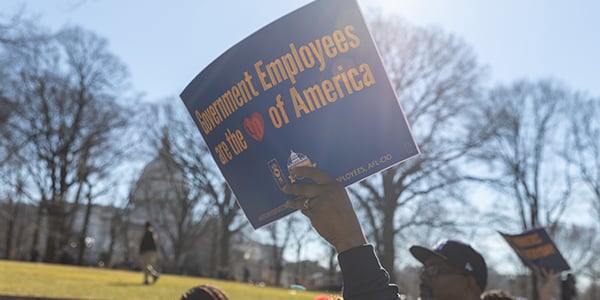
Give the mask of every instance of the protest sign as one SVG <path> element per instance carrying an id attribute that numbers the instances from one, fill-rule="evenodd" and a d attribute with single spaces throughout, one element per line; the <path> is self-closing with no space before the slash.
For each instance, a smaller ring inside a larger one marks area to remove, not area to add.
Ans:
<path id="1" fill-rule="evenodd" d="M 502 236 L 509 244 L 517 254 L 524 264 L 530 267 L 532 266 L 536 266 L 540 268 L 552 270 L 558 272 L 569 270 L 570 267 L 544 228 L 537 228 L 514 235 L 499 232 Z"/>
<path id="2" fill-rule="evenodd" d="M 281 191 L 282 186 L 299 180 L 289 175 L 289 169 L 298 165 L 316 166 L 334 176 L 340 184 L 347 186 L 417 155 L 419 151 L 369 32 L 356 2 L 344 0 L 318 0 L 290 13 L 257 31 L 225 52 L 197 75 L 182 93 L 181 97 L 242 209 L 254 228 L 261 227 L 294 211 L 284 206 L 285 201 L 292 198 Z"/>

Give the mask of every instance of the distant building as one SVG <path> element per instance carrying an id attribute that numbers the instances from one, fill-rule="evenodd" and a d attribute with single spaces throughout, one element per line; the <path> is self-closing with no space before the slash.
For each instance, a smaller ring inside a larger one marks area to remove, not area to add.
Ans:
<path id="1" fill-rule="evenodd" d="M 140 230 L 131 230 L 129 238 L 131 242 L 130 248 L 136 250 L 143 231 L 143 224 L 147 221 L 152 222 L 159 238 L 159 251 L 164 259 L 170 260 L 174 251 L 173 243 L 169 239 L 182 216 L 178 215 L 180 206 L 187 200 L 189 188 L 182 168 L 173 158 L 169 139 L 165 132 L 161 141 L 161 148 L 154 159 L 145 166 L 130 197 L 129 205 L 127 207 L 127 218 L 132 226 Z"/>
<path id="2" fill-rule="evenodd" d="M 138 247 L 144 228 L 144 223 L 148 220 L 154 224 L 159 237 L 159 248 L 162 271 L 207 277 L 216 276 L 219 253 L 218 238 L 220 234 L 217 217 L 206 216 L 189 224 L 202 232 L 191 239 L 186 239 L 184 250 L 175 261 L 175 247 L 172 237 L 176 226 L 181 219 L 179 206 L 187 200 L 189 189 L 183 169 L 173 158 L 169 141 L 165 134 L 158 154 L 143 169 L 130 196 L 129 203 L 123 208 L 106 205 L 93 205 L 84 242 L 79 241 L 80 231 L 83 227 L 85 212 L 85 205 L 79 205 L 72 217 L 72 231 L 66 236 L 71 236 L 65 249 L 61 249 L 65 257 L 65 262 L 74 262 L 81 247 L 85 247 L 83 265 L 133 269 L 137 268 Z M 9 205 L 7 201 L 0 201 L 0 258 L 31 260 L 32 255 L 36 257 L 31 251 L 32 239 L 38 213 L 38 206 L 32 204 L 16 203 Z M 275 271 L 276 265 L 273 258 L 273 246 L 259 243 L 246 237 L 241 233 L 236 233 L 231 238 L 230 266 L 227 272 L 236 280 L 243 280 L 245 268 L 248 281 L 270 285 L 275 283 Z M 293 264 L 284 263 L 280 284 L 287 286 L 300 283 L 309 287 L 317 287 L 327 272 L 315 262 L 306 261 Z M 47 218 L 42 216 L 37 251 L 37 259 L 41 260 L 47 235 Z M 7 255 L 9 244 L 7 240 L 9 223 L 13 228 L 10 246 L 13 250 Z"/>

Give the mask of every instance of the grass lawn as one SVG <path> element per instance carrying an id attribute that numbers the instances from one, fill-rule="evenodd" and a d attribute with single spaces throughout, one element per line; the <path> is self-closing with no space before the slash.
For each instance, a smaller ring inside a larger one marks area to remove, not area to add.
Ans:
<path id="1" fill-rule="evenodd" d="M 85 267 L 79 267 L 51 264 L 23 262 L 0 260 L 0 299 L 4 296 L 28 296 L 34 298 L 41 297 L 71 299 L 179 299 L 182 293 L 191 287 L 198 284 L 210 284 L 221 288 L 233 300 L 285 300 L 311 300 L 316 296 L 325 293 L 319 292 L 299 291 L 281 288 L 259 287 L 242 283 L 195 277 L 169 275 L 167 274 L 162 275 L 155 285 L 145 285 L 141 284 L 143 276 L 141 272 L 136 272 Z"/>

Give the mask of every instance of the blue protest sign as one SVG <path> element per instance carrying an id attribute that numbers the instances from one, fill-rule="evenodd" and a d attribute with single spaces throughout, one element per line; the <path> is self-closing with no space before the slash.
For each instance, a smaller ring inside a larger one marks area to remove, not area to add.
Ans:
<path id="1" fill-rule="evenodd" d="M 310 165 L 325 170 L 345 186 L 349 185 L 417 155 L 419 151 L 356 2 L 344 0 L 320 0 L 311 3 L 269 24 L 229 49 L 198 74 L 182 93 L 181 97 L 202 135 L 223 175 L 233 191 L 241 207 L 254 228 L 261 227 L 294 211 L 284 207 L 284 202 L 292 197 L 281 192 L 281 187 L 297 180 L 289 175 L 288 169 L 296 165 Z"/>
<path id="2" fill-rule="evenodd" d="M 569 270 L 570 267 L 544 228 L 535 228 L 519 234 L 512 235 L 500 232 L 501 236 L 504 238 L 517 254 L 524 264 L 528 266 L 536 266 L 540 268 L 551 270 L 558 272 Z"/>

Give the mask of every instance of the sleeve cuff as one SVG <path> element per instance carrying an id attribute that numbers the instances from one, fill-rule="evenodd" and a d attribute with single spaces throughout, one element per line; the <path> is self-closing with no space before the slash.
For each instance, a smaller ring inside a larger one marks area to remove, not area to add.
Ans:
<path id="1" fill-rule="evenodd" d="M 390 278 L 388 273 L 381 265 L 374 251 L 373 246 L 369 244 L 349 249 L 339 254 L 338 257 L 339 264 L 342 271 L 343 281 L 344 282 L 343 293 L 345 299 L 362 299 L 362 296 L 384 293 L 396 296 L 398 292 L 397 286 L 390 284 Z"/>

